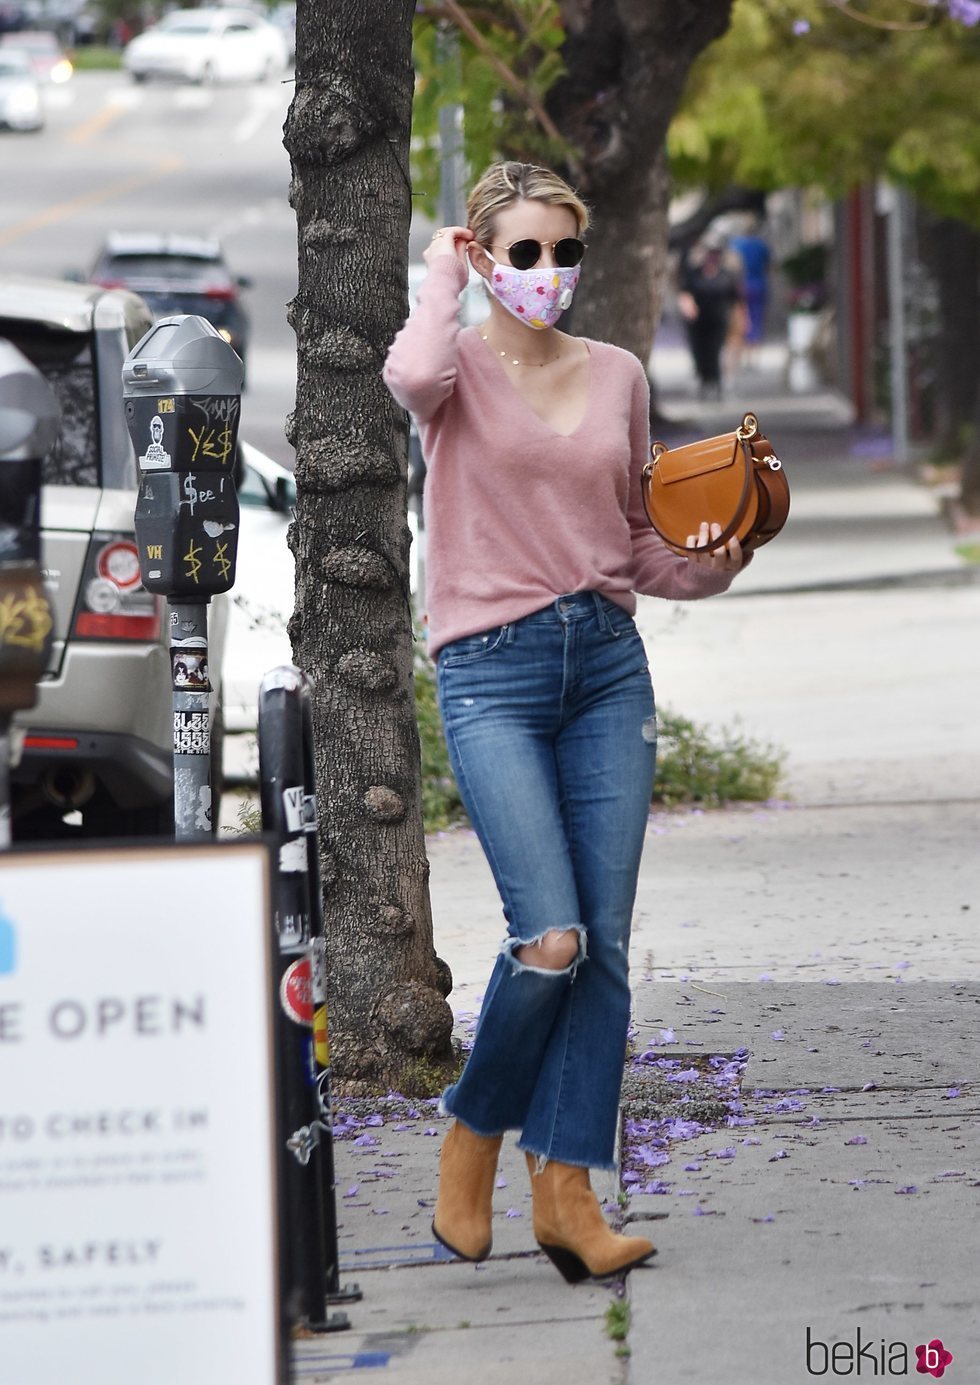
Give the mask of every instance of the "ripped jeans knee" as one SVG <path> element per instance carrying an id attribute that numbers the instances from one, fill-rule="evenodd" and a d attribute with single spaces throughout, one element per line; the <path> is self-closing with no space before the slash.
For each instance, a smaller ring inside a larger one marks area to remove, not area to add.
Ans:
<path id="1" fill-rule="evenodd" d="M 523 971 L 574 977 L 579 966 L 587 957 L 587 935 L 582 925 L 570 925 L 549 929 L 532 939 L 507 938 L 500 951 L 512 959 L 512 975 Z"/>

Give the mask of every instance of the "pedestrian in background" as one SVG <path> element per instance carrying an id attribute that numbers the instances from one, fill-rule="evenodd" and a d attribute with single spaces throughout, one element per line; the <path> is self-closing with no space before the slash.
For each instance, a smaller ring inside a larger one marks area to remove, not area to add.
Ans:
<path id="1" fill-rule="evenodd" d="M 682 261 L 678 299 L 678 308 L 684 320 L 701 396 L 720 398 L 722 393 L 722 351 L 729 337 L 734 314 L 740 314 L 743 297 L 739 274 L 725 253 L 726 245 L 724 236 L 714 228 L 710 228 Z"/>
<path id="2" fill-rule="evenodd" d="M 680 557 L 666 548 L 644 517 L 639 476 L 649 454 L 649 390 L 641 362 L 616 346 L 566 335 L 555 326 L 579 283 L 589 214 L 574 190 L 547 169 L 511 162 L 492 165 L 471 190 L 467 225 L 437 229 L 424 256 L 428 268 L 415 311 L 390 348 L 383 376 L 396 399 L 416 416 L 425 455 L 429 638 L 449 754 L 463 800 L 500 890 L 508 929 L 486 991 L 474 1045 L 460 1079 L 443 1093 L 443 1111 L 455 1118 L 443 1145 L 433 1233 L 464 1260 L 483 1261 L 491 1250 L 492 1197 L 502 1136 L 515 1129 L 530 1171 L 535 1237 L 569 1282 L 625 1271 L 656 1253 L 649 1239 L 617 1235 L 607 1226 L 589 1180 L 590 1168 L 612 1169 L 630 1010 L 628 953 L 632 908 L 653 783 L 656 733 L 654 701 L 644 647 L 633 620 L 636 591 L 676 600 L 705 597 L 725 590 L 744 563 L 738 543 Z M 461 330 L 456 311 L 471 265 L 485 280 L 491 310 L 485 324 Z M 722 533 L 706 515 L 699 542 Z"/>
<path id="3" fill-rule="evenodd" d="M 760 218 L 753 216 L 744 232 L 730 238 L 731 249 L 739 256 L 742 266 L 742 280 L 747 322 L 744 338 L 745 344 L 750 347 L 759 345 L 764 337 L 771 259 L 770 249 L 762 234 L 762 224 Z"/>

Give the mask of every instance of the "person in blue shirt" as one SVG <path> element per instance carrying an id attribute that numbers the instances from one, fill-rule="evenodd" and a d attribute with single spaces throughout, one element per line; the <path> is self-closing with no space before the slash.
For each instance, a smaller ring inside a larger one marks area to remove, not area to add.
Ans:
<path id="1" fill-rule="evenodd" d="M 740 257 L 743 267 L 743 290 L 747 321 L 744 340 L 747 345 L 757 345 L 762 341 L 764 333 L 771 256 L 769 247 L 761 234 L 761 224 L 756 220 L 744 234 L 731 237 L 730 245 Z"/>

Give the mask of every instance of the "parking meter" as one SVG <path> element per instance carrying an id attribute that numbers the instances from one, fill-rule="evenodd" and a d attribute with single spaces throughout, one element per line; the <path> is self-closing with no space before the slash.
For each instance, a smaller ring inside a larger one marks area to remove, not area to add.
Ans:
<path id="1" fill-rule="evenodd" d="M 127 356 L 122 372 L 126 419 L 137 456 L 139 487 L 134 520 L 143 586 L 169 599 L 174 725 L 175 832 L 178 839 L 205 837 L 213 831 L 210 780 L 210 681 L 208 672 L 207 605 L 212 596 L 228 591 L 234 585 L 239 527 L 239 507 L 234 475 L 243 375 L 242 360 L 207 320 L 194 314 L 163 318 L 146 333 Z"/>
<path id="2" fill-rule="evenodd" d="M 9 738 L 12 712 L 35 705 L 36 685 L 47 664 L 51 648 L 53 619 L 40 571 L 40 509 L 42 460 L 56 439 L 61 422 L 57 401 L 43 376 L 11 343 L 0 339 L 0 850 L 10 844 L 9 793 Z"/>

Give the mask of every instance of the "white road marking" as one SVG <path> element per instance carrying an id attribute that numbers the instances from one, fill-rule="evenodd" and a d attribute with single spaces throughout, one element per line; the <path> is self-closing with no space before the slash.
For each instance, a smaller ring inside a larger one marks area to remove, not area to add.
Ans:
<path id="1" fill-rule="evenodd" d="M 251 93 L 250 110 L 234 130 L 232 137 L 235 142 L 246 143 L 252 138 L 272 111 L 282 107 L 282 95 L 276 88 L 259 88 Z"/>

